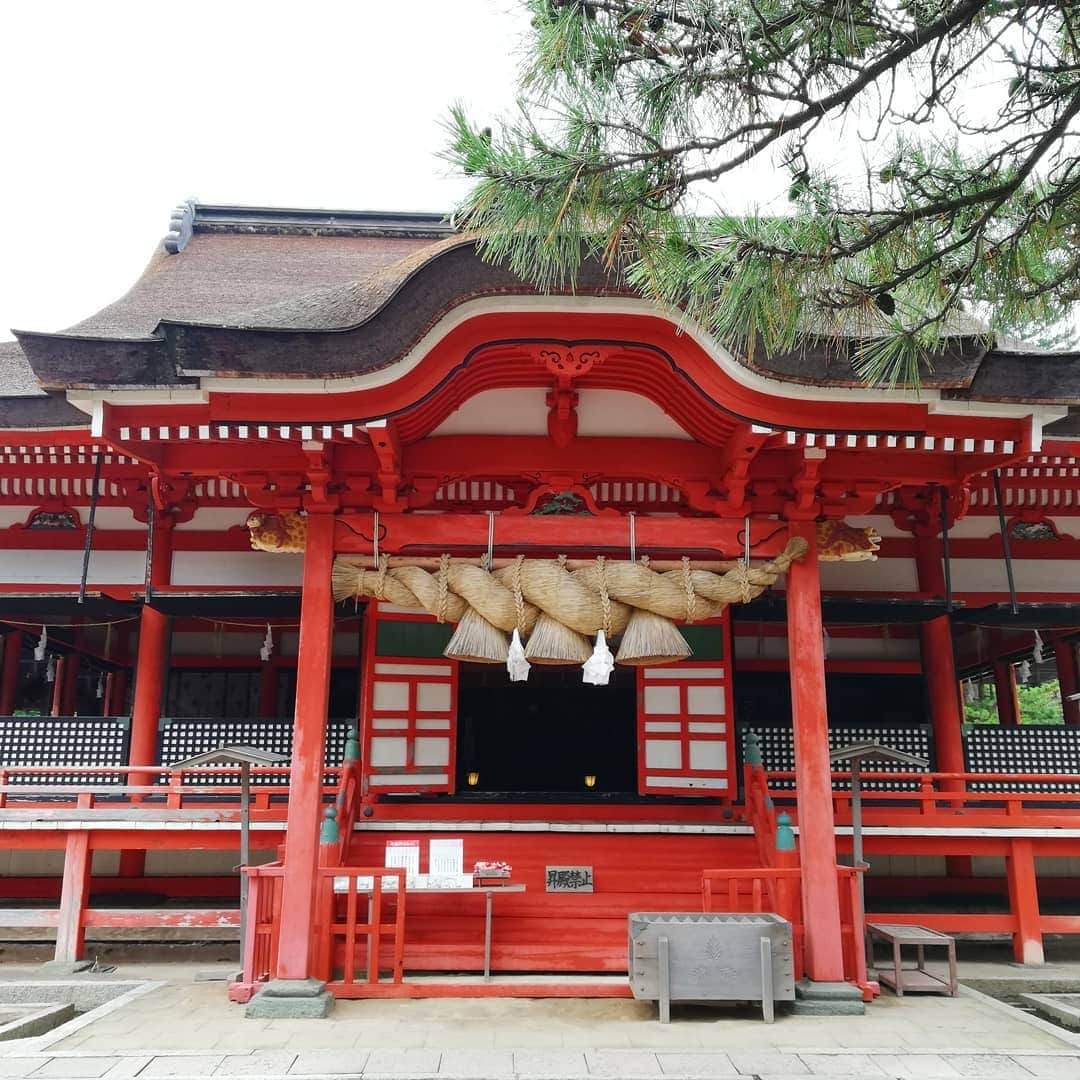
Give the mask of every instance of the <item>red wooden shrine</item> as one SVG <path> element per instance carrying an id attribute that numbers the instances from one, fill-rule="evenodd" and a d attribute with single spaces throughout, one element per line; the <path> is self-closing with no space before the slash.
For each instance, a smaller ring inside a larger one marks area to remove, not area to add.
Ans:
<path id="1" fill-rule="evenodd" d="M 829 746 L 874 737 L 929 760 L 926 773 L 868 773 L 865 901 L 875 920 L 1011 935 L 1018 959 L 1040 961 L 1044 933 L 1080 933 L 1080 682 L 1077 671 L 1080 579 L 1080 384 L 1075 357 L 1050 358 L 976 336 L 952 339 L 917 392 L 860 387 L 838 341 L 769 360 L 740 356 L 695 329 L 681 329 L 589 264 L 574 294 L 538 295 L 431 216 L 342 214 L 185 205 L 142 280 L 120 301 L 63 334 L 21 333 L 0 347 L 0 825 L 14 857 L 2 887 L 8 928 L 55 928 L 57 958 L 76 959 L 98 927 L 239 926 L 238 909 L 207 906 L 204 898 L 237 895 L 238 775 L 223 769 L 171 770 L 172 763 L 225 741 L 287 752 L 290 766 L 256 771 L 241 1001 L 268 979 L 322 978 L 337 995 L 623 993 L 629 911 L 779 910 L 796 922 L 799 970 L 813 980 L 866 986 L 847 778 L 830 772 Z M 796 537 L 808 550 L 771 588 L 702 619 L 677 619 L 694 656 L 668 666 L 617 667 L 609 686 L 583 686 L 579 667 L 534 667 L 528 682 L 511 684 L 503 666 L 462 663 L 443 654 L 453 626 L 380 595 L 333 601 L 334 560 L 437 570 L 441 560 L 568 560 L 568 568 L 646 556 L 655 567 L 761 566 Z M 416 841 L 426 873 L 433 839 L 462 839 L 464 863 L 506 861 L 514 888 L 482 895 L 404 889 L 400 868 L 383 880 L 388 841 Z M 1063 724 L 1031 724 L 1016 685 L 1056 675 Z M 167 895 L 170 905 L 136 910 L 89 906 L 90 892 Z M 965 727 L 965 706 L 995 686 L 999 724 Z M 410 983 L 409 972 L 483 972 L 493 977 Z M 778 842 L 778 811 L 793 817 L 798 843 Z M 998 893 L 996 912 L 972 912 L 971 896 Z M 551 971 L 590 977 L 560 984 L 528 979 Z M 839 548 L 821 524 L 847 523 Z"/>

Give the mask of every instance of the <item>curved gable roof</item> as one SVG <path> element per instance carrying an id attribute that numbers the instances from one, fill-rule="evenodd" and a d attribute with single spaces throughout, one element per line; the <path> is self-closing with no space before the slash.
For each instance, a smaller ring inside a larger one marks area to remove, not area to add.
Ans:
<path id="1" fill-rule="evenodd" d="M 483 262 L 471 237 L 451 234 L 435 215 L 402 215 L 190 206 L 180 208 L 171 233 L 127 295 L 61 334 L 18 335 L 34 371 L 46 388 L 165 386 L 191 383 L 205 375 L 292 378 L 335 378 L 386 368 L 408 353 L 431 327 L 455 307 L 478 297 L 537 294 L 535 288 L 503 266 Z M 1080 404 L 1080 357 L 1074 354 L 1043 354 L 1012 342 L 988 349 L 985 335 L 969 320 L 961 324 L 925 373 L 923 385 L 956 396 L 1011 402 Z M 779 381 L 824 387 L 861 386 L 849 362 L 850 341 L 818 336 L 786 355 L 735 357 L 746 366 Z M 595 262 L 585 262 L 572 292 L 600 296 L 633 295 Z"/>

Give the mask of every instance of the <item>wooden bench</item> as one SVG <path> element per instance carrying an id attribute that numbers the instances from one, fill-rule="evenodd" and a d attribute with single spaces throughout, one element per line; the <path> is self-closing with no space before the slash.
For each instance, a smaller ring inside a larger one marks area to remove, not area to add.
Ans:
<path id="1" fill-rule="evenodd" d="M 892 970 L 878 968 L 878 981 L 891 988 L 898 997 L 911 992 L 945 992 L 955 997 L 957 989 L 955 938 L 922 926 L 911 925 L 867 923 L 866 927 L 868 944 L 868 958 L 873 958 L 873 943 L 877 938 L 892 946 Z M 928 946 L 947 949 L 948 978 L 943 979 L 925 970 L 925 951 Z M 902 950 L 903 946 L 913 946 L 917 949 L 916 968 L 904 968 L 902 962 Z"/>

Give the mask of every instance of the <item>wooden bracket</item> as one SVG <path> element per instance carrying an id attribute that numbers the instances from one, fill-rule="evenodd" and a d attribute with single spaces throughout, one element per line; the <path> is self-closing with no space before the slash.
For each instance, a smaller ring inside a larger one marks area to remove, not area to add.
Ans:
<path id="1" fill-rule="evenodd" d="M 340 507 L 339 489 L 340 485 L 334 483 L 331 458 L 332 450 L 320 441 L 305 441 L 301 448 L 307 463 L 306 472 L 306 494 L 303 501 L 305 509 L 315 512 L 336 512 Z"/>
<path id="2" fill-rule="evenodd" d="M 388 417 L 366 423 L 365 428 L 378 462 L 376 479 L 380 489 L 373 503 L 374 509 L 384 512 L 398 512 L 406 508 L 407 502 L 400 494 L 402 483 L 402 448 L 396 426 Z"/>
<path id="3" fill-rule="evenodd" d="M 791 479 L 790 486 L 794 497 L 785 505 L 784 516 L 791 520 L 812 520 L 820 516 L 820 504 L 818 496 L 818 487 L 826 457 L 826 450 L 818 448 L 806 448 L 803 452 L 802 464 Z"/>

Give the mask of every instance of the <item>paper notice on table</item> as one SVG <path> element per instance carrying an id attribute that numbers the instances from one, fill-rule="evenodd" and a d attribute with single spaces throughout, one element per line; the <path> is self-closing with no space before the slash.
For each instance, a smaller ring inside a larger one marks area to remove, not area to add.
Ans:
<path id="1" fill-rule="evenodd" d="M 430 844 L 429 873 L 433 875 L 459 875 L 463 873 L 463 839 L 431 839 Z"/>
<path id="2" fill-rule="evenodd" d="M 401 868 L 413 874 L 419 873 L 420 853 L 420 845 L 418 841 L 389 840 L 386 844 L 385 865 L 389 868 Z"/>
<path id="3" fill-rule="evenodd" d="M 349 893 L 353 887 L 350 882 L 355 882 L 355 891 L 359 893 L 371 892 L 374 888 L 374 878 L 369 875 L 334 876 L 334 893 Z M 397 875 L 386 874 L 381 876 L 381 889 L 383 893 L 396 891 L 399 884 L 399 879 Z"/>
<path id="4" fill-rule="evenodd" d="M 427 874 L 410 875 L 406 886 L 412 889 L 433 890 L 438 889 L 455 890 L 471 890 L 473 886 L 473 875 L 464 873 L 458 874 L 440 874 L 431 873 Z"/>

